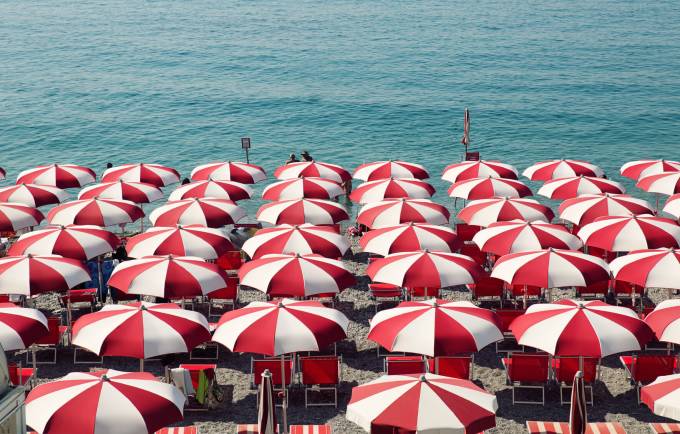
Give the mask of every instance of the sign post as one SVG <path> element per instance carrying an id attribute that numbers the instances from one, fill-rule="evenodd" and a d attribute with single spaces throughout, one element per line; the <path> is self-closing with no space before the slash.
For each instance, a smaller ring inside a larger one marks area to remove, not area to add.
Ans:
<path id="1" fill-rule="evenodd" d="M 251 147 L 251 139 L 248 137 L 243 137 L 245 138 L 241 138 L 241 143 L 242 147 L 245 151 L 246 157 L 246 161 L 249 165 L 249 150 Z"/>

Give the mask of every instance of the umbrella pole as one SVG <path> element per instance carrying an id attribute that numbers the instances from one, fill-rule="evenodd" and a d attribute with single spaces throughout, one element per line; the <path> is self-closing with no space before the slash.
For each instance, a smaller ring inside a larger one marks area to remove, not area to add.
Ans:
<path id="1" fill-rule="evenodd" d="M 103 294 L 104 293 L 103 288 L 104 288 L 103 269 L 102 271 L 103 261 L 101 254 L 97 259 L 98 267 L 98 281 L 99 287 L 97 292 L 98 298 L 102 304 L 104 304 L 106 300 Z"/>
<path id="2" fill-rule="evenodd" d="M 287 398 L 285 372 L 285 355 L 281 353 L 281 361 L 282 391 L 282 409 L 283 429 L 283 433 L 286 434 L 288 433 L 287 416 Z"/>
<path id="3" fill-rule="evenodd" d="M 144 372 L 144 359 L 142 358 L 139 359 L 140 372 Z"/>
<path id="4" fill-rule="evenodd" d="M 37 363 L 36 350 L 35 345 L 32 345 L 31 347 L 32 359 L 32 365 L 34 372 L 37 372 Z"/>
<path id="5" fill-rule="evenodd" d="M 142 216 L 140 219 L 140 233 L 144 232 L 144 219 L 143 204 L 141 203 L 139 204 L 141 211 L 142 209 Z"/>
<path id="6" fill-rule="evenodd" d="M 526 311 L 527 308 L 528 300 L 528 289 L 526 284 L 525 283 L 523 290 L 524 288 L 523 307 Z"/>

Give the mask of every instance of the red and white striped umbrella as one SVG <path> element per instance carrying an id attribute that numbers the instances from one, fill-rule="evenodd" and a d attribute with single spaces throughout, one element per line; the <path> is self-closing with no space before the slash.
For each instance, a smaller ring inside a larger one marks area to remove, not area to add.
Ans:
<path id="1" fill-rule="evenodd" d="M 277 179 L 293 179 L 303 177 L 317 177 L 329 179 L 341 183 L 342 183 L 352 178 L 347 170 L 338 165 L 315 161 L 303 161 L 288 164 L 279 167 L 275 170 L 274 175 Z"/>
<path id="2" fill-rule="evenodd" d="M 406 223 L 400 225 L 371 230 L 363 234 L 359 242 L 364 252 L 385 256 L 392 253 L 422 250 L 453 252 L 459 248 L 460 243 L 456 233 L 450 227 L 426 224 Z"/>
<path id="3" fill-rule="evenodd" d="M 286 224 L 302 224 L 307 223 L 321 225 L 329 225 L 338 223 L 349 218 L 348 214 L 344 207 L 337 202 L 318 199 L 298 199 L 294 200 L 285 200 L 268 203 L 261 206 L 257 212 L 256 217 L 259 221 L 269 223 L 273 225 Z"/>
<path id="4" fill-rule="evenodd" d="M 349 244 L 344 236 L 336 232 L 333 228 L 306 224 L 302 225 L 280 225 L 276 227 L 260 229 L 242 245 L 242 249 L 249 257 L 256 259 L 268 254 L 319 254 L 326 257 L 335 258 L 342 257 L 349 248 Z"/>
<path id="5" fill-rule="evenodd" d="M 597 257 L 576 251 L 552 249 L 514 253 L 502 256 L 494 265 L 491 276 L 502 280 L 513 285 L 526 285 L 544 288 L 577 287 L 585 287 L 592 283 L 609 280 L 609 268 L 605 261 Z"/>
<path id="6" fill-rule="evenodd" d="M 640 401 L 646 405 L 653 413 L 663 417 L 675 420 L 680 420 L 680 374 L 658 376 L 656 380 L 640 389 Z"/>
<path id="7" fill-rule="evenodd" d="M 34 343 L 48 332 L 48 323 L 47 319 L 43 313 L 36 309 L 20 307 L 12 303 L 0 303 L 0 343 L 5 351 L 13 351 L 25 349 Z"/>
<path id="8" fill-rule="evenodd" d="M 244 264 L 239 270 L 240 284 L 254 288 L 268 294 L 272 297 L 304 297 L 330 293 L 338 293 L 355 283 L 354 275 L 345 267 L 342 261 L 328 258 L 318 255 L 275 254 L 264 256 Z"/>
<path id="9" fill-rule="evenodd" d="M 36 208 L 41 206 L 60 203 L 65 200 L 70 196 L 65 190 L 53 186 L 34 184 L 17 184 L 0 188 L 0 202 L 19 203 Z"/>
<path id="10" fill-rule="evenodd" d="M 350 199 L 354 202 L 365 204 L 366 203 L 381 201 L 385 199 L 403 198 L 424 199 L 431 197 L 435 193 L 435 189 L 428 183 L 419 179 L 397 178 L 388 178 L 380 180 L 366 182 L 357 187 L 350 195 Z"/>
<path id="11" fill-rule="evenodd" d="M 267 178 L 264 170 L 259 166 L 247 163 L 239 162 L 222 162 L 210 163 L 198 166 L 191 171 L 191 180 L 206 180 L 233 181 L 248 184 L 254 184 Z"/>
<path id="12" fill-rule="evenodd" d="M 503 198 L 496 198 L 475 200 L 471 202 L 459 212 L 457 218 L 469 224 L 486 227 L 495 222 L 512 220 L 537 221 L 549 222 L 553 219 L 554 215 L 550 208 L 532 199 L 509 198 L 505 197 Z"/>
<path id="13" fill-rule="evenodd" d="M 639 179 L 636 185 L 639 188 L 647 192 L 664 194 L 669 196 L 680 192 L 680 172 L 663 172 L 659 174 L 652 175 Z"/>
<path id="14" fill-rule="evenodd" d="M 127 304 L 107 304 L 99 311 L 81 316 L 73 325 L 72 343 L 101 356 L 119 356 L 143 359 L 167 354 L 186 353 L 198 345 L 210 340 L 209 324 L 204 316 L 197 312 L 183 309 L 172 303 L 159 303 L 136 302 Z"/>
<path id="15" fill-rule="evenodd" d="M 595 221 L 584 226 L 578 231 L 578 235 L 587 246 L 600 248 L 612 252 L 627 252 L 642 249 L 650 249 L 666 247 L 680 247 L 680 227 L 674 220 L 648 215 L 626 216 L 598 217 Z"/>
<path id="16" fill-rule="evenodd" d="M 253 190 L 248 185 L 233 181 L 224 181 L 206 180 L 204 181 L 195 181 L 179 187 L 171 193 L 168 200 L 171 201 L 194 198 L 211 198 L 226 199 L 234 201 L 252 198 Z"/>
<path id="17" fill-rule="evenodd" d="M 453 197 L 473 200 L 476 199 L 486 199 L 494 197 L 503 197 L 518 198 L 532 195 L 531 190 L 524 184 L 521 181 L 509 179 L 486 177 L 488 178 L 475 178 L 459 181 L 451 185 L 448 190 L 448 196 Z"/>
<path id="18" fill-rule="evenodd" d="M 518 171 L 514 166 L 497 161 L 480 160 L 476 161 L 465 161 L 458 163 L 451 164 L 444 169 L 441 179 L 454 183 L 463 180 L 477 178 L 484 178 L 489 177 L 511 179 L 517 179 Z"/>
<path id="19" fill-rule="evenodd" d="M 107 369 L 94 372 L 73 372 L 58 380 L 41 384 L 32 390 L 26 400 L 26 424 L 40 434 L 117 434 L 150 433 L 183 419 L 183 411 L 186 398 L 175 386 L 160 381 L 152 374 L 143 372 L 131 373 Z"/>
<path id="20" fill-rule="evenodd" d="M 390 178 L 407 178 L 426 179 L 430 177 L 423 165 L 401 161 L 380 161 L 363 164 L 357 167 L 354 172 L 353 178 L 365 181 L 371 181 Z"/>
<path id="21" fill-rule="evenodd" d="M 680 171 L 680 162 L 660 159 L 656 160 L 639 160 L 626 163 L 621 167 L 620 172 L 622 176 L 635 180 L 639 180 L 642 178 L 652 175 L 656 175 L 665 172 L 673 172 Z"/>
<path id="22" fill-rule="evenodd" d="M 559 207 L 559 217 L 564 220 L 568 221 L 577 225 L 581 225 L 593 222 L 597 217 L 612 216 L 623 216 L 647 214 L 654 214 L 652 206 L 647 201 L 623 194 L 606 194 L 586 194 L 573 198 L 565 200 Z"/>
<path id="23" fill-rule="evenodd" d="M 427 199 L 387 199 L 383 201 L 365 204 L 360 210 L 357 217 L 357 222 L 373 229 L 397 225 L 408 222 L 438 224 L 444 225 L 448 223 L 450 216 L 450 212 L 444 206 Z"/>
<path id="24" fill-rule="evenodd" d="M 488 345 L 503 339 L 500 320 L 492 310 L 480 308 L 467 301 L 454 301 L 431 299 L 423 301 L 402 302 L 397 307 L 380 311 L 371 320 L 368 338 L 392 352 L 404 352 L 424 355 L 432 357 L 439 356 L 449 356 L 462 353 L 470 353 L 479 351 Z"/>
<path id="25" fill-rule="evenodd" d="M 236 250 L 230 240 L 221 230 L 197 225 L 161 227 L 151 227 L 144 233 L 134 236 L 128 240 L 125 247 L 129 256 L 135 258 L 158 255 L 195 256 L 204 259 L 216 259 L 226 252 Z"/>
<path id="26" fill-rule="evenodd" d="M 179 172 L 172 168 L 158 164 L 135 163 L 133 164 L 126 164 L 110 168 L 105 171 L 102 176 L 102 182 L 124 181 L 133 182 L 140 182 L 152 184 L 158 187 L 162 187 L 179 182 L 180 178 Z"/>
<path id="27" fill-rule="evenodd" d="M 150 203 L 163 198 L 163 193 L 159 188 L 152 184 L 141 182 L 134 182 L 118 180 L 118 181 L 109 182 L 97 184 L 84 188 L 78 195 L 78 199 L 88 199 L 99 198 L 104 199 L 127 200 L 138 204 L 143 203 Z"/>
<path id="28" fill-rule="evenodd" d="M 143 217 L 144 213 L 141 208 L 134 203 L 126 200 L 106 199 L 92 198 L 66 202 L 51 209 L 48 213 L 47 218 L 50 224 L 59 225 L 68 225 L 72 224 L 83 225 L 94 225 L 103 227 L 107 226 L 131 223 Z"/>
<path id="29" fill-rule="evenodd" d="M 16 231 L 22 229 L 39 225 L 42 220 L 44 220 L 44 215 L 38 210 L 30 206 L 18 203 L 7 203 L 0 202 L 0 231 Z"/>
<path id="30" fill-rule="evenodd" d="M 85 261 L 110 252 L 114 251 L 120 243 L 119 238 L 112 233 L 98 226 L 84 225 L 71 225 L 67 226 L 50 226 L 31 232 L 23 234 L 10 248 L 8 252 L 11 255 L 24 255 L 28 254 L 39 255 L 60 255 L 64 257 Z"/>
<path id="31" fill-rule="evenodd" d="M 680 280 L 676 277 L 680 275 L 680 250 L 662 248 L 660 249 L 653 249 L 633 251 L 626 255 L 618 257 L 610 263 L 610 267 L 613 277 L 617 280 L 632 283 L 644 288 L 661 288 L 680 289 Z"/>
<path id="32" fill-rule="evenodd" d="M 589 162 L 578 160 L 561 159 L 557 160 L 547 161 L 534 164 L 523 171 L 522 175 L 534 181 L 549 181 L 554 179 L 584 176 L 591 177 L 601 177 L 605 174 L 601 168 Z"/>
<path id="33" fill-rule="evenodd" d="M 680 194 L 674 194 L 667 200 L 665 205 L 662 212 L 664 212 L 676 218 L 676 219 L 680 219 Z"/>
<path id="34" fill-rule="evenodd" d="M 620 194 L 625 193 L 625 189 L 620 183 L 607 179 L 594 177 L 579 176 L 567 178 L 559 178 L 548 181 L 538 190 L 537 194 L 553 199 L 570 199 L 585 194 L 601 194 L 605 193 Z"/>
<path id="35" fill-rule="evenodd" d="M 154 226 L 195 225 L 201 225 L 215 228 L 233 224 L 245 217 L 246 213 L 245 209 L 239 206 L 233 201 L 225 199 L 201 198 L 192 198 L 169 202 L 153 210 L 149 216 L 150 220 Z"/>
<path id="36" fill-rule="evenodd" d="M 338 182 L 329 179 L 316 177 L 306 177 L 302 178 L 287 179 L 273 183 L 266 187 L 261 195 L 263 199 L 272 201 L 301 199 L 305 198 L 310 199 L 331 199 L 344 194 L 344 190 Z"/>
<path id="37" fill-rule="evenodd" d="M 349 321 L 343 313 L 315 301 L 297 301 L 290 299 L 282 299 L 278 301 L 266 302 L 252 302 L 242 308 L 223 314 L 213 335 L 213 340 L 225 346 L 233 352 L 244 352 L 275 356 L 297 352 L 321 350 L 336 342 L 345 338 Z"/>
<path id="38" fill-rule="evenodd" d="M 472 239 L 482 251 L 498 255 L 550 248 L 554 248 L 570 250 L 576 250 L 581 248 L 583 244 L 579 238 L 568 231 L 564 226 L 551 224 L 543 222 L 529 222 L 518 220 L 493 223 L 486 228 L 478 232 Z"/>
<path id="39" fill-rule="evenodd" d="M 645 321 L 650 327 L 659 341 L 663 342 L 667 342 L 675 344 L 680 344 L 680 300 L 675 299 L 661 301 L 654 310 L 645 317 Z"/>
<path id="40" fill-rule="evenodd" d="M 510 328 L 517 339 L 518 344 L 528 346 L 542 350 L 556 356 L 577 356 L 601 358 L 614 354 L 631 351 L 640 351 L 653 336 L 651 329 L 643 322 L 633 310 L 625 307 L 613 306 L 600 301 L 583 301 L 564 299 L 553 303 L 541 303 L 530 306 L 524 314 L 518 317 L 511 323 Z"/>
<path id="41" fill-rule="evenodd" d="M 96 174 L 92 169 L 82 166 L 71 164 L 53 164 L 51 165 L 46 165 L 22 171 L 17 178 L 16 184 L 35 184 L 53 186 L 61 188 L 73 188 L 81 187 L 96 180 Z"/>
<path id="42" fill-rule="evenodd" d="M 412 252 L 396 253 L 375 260 L 367 267 L 366 274 L 375 282 L 387 283 L 401 287 L 412 288 L 418 287 L 441 288 L 474 283 L 482 273 L 480 266 L 470 257 L 456 253 L 434 252 L 425 250 Z"/>
<path id="43" fill-rule="evenodd" d="M 83 265 L 82 261 L 63 257 L 58 255 L 25 255 L 20 256 L 8 256 L 0 258 L 0 294 L 15 294 L 29 296 L 52 291 L 65 291 L 74 287 L 81 283 L 90 281 L 90 274 Z"/>
<path id="44" fill-rule="evenodd" d="M 166 298 L 195 297 L 204 295 L 227 286 L 227 274 L 215 264 L 209 263 L 198 257 L 176 256 L 166 255 L 164 256 L 151 256 L 122 262 L 115 267 L 108 282 L 109 286 L 130 294 L 138 294 Z"/>
<path id="45" fill-rule="evenodd" d="M 498 408 L 496 395 L 487 392 L 470 381 L 427 373 L 423 375 L 385 375 L 360 386 L 353 387 L 350 401 L 347 407 L 347 419 L 355 423 L 368 432 L 373 432 L 382 427 L 392 427 L 409 432 L 451 434 L 477 433 L 495 427 L 495 413 Z"/>

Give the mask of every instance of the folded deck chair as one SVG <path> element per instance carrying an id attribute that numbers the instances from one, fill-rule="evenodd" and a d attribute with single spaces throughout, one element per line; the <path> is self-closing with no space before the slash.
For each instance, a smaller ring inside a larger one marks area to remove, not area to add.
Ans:
<path id="1" fill-rule="evenodd" d="M 655 434 L 680 434 L 680 423 L 650 423 L 651 432 Z"/>
<path id="2" fill-rule="evenodd" d="M 531 421 L 527 421 L 527 429 L 530 434 L 569 434 L 570 430 L 569 423 L 565 422 L 553 422 Z M 586 427 L 586 434 L 627 434 L 619 422 L 599 422 L 597 423 L 588 423 Z"/>

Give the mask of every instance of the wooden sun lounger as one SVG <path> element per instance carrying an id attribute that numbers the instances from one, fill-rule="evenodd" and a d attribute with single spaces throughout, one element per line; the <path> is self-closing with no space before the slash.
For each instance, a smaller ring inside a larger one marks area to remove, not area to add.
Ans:
<path id="1" fill-rule="evenodd" d="M 534 434 L 570 434 L 569 422 L 554 422 L 532 421 L 527 421 L 527 428 L 529 433 Z M 599 422 L 597 423 L 588 423 L 586 430 L 586 434 L 627 434 L 621 424 L 617 422 Z"/>

